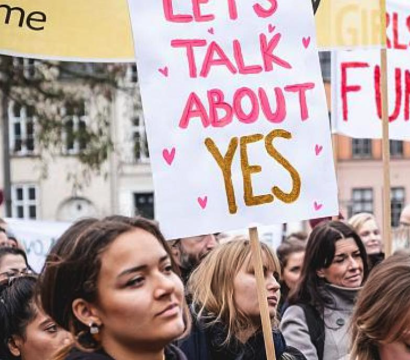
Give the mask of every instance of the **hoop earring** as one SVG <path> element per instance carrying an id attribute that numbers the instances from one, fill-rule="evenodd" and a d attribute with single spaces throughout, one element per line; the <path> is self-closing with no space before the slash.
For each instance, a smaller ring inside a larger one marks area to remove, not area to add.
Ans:
<path id="1" fill-rule="evenodd" d="M 91 322 L 89 325 L 90 330 L 89 330 L 91 335 L 95 335 L 100 333 L 99 332 L 100 328 L 99 328 L 98 324 Z"/>

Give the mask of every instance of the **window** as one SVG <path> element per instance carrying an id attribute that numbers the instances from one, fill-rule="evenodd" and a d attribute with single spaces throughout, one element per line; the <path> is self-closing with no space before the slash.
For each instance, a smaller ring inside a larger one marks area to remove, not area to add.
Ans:
<path id="1" fill-rule="evenodd" d="M 363 188 L 361 189 L 353 189 L 352 196 L 352 200 L 351 207 L 349 213 L 349 217 L 350 217 L 358 213 L 363 212 L 373 213 L 373 189 L 369 188 Z"/>
<path id="2" fill-rule="evenodd" d="M 86 111 L 86 107 L 84 103 L 79 105 L 70 105 L 63 109 L 65 131 L 64 135 L 65 139 L 65 147 L 66 153 L 71 154 L 77 154 L 81 151 L 86 150 L 87 142 L 85 134 L 87 121 Z"/>
<path id="3" fill-rule="evenodd" d="M 370 139 L 352 139 L 352 157 L 357 159 L 362 158 L 371 158 L 372 156 L 372 143 Z"/>
<path id="4" fill-rule="evenodd" d="M 24 58 L 13 58 L 13 67 L 18 70 L 23 72 L 25 78 L 28 79 L 33 79 L 37 76 L 36 60 L 32 59 Z"/>
<path id="5" fill-rule="evenodd" d="M 126 72 L 126 82 L 129 84 L 136 84 L 138 83 L 138 79 L 137 66 L 134 64 L 128 66 Z"/>
<path id="6" fill-rule="evenodd" d="M 390 151 L 391 157 L 398 158 L 402 158 L 404 154 L 404 152 L 403 141 L 394 140 L 390 140 Z"/>
<path id="7" fill-rule="evenodd" d="M 134 207 L 135 211 L 134 211 L 136 216 L 142 216 L 149 219 L 154 219 L 154 196 L 152 192 L 148 193 L 134 193 Z"/>
<path id="8" fill-rule="evenodd" d="M 400 215 L 405 205 L 405 189 L 402 187 L 391 188 L 391 221 L 392 221 L 391 225 L 394 227 L 398 227 L 399 223 Z"/>
<path id="9" fill-rule="evenodd" d="M 12 188 L 12 216 L 16 218 L 27 219 L 37 219 L 38 211 L 38 191 L 36 185 L 13 185 Z"/>
<path id="10" fill-rule="evenodd" d="M 331 52 L 327 51 L 322 51 L 324 52 L 319 52 L 319 56 L 321 67 L 323 80 L 328 81 L 330 81 L 331 77 Z"/>
<path id="11" fill-rule="evenodd" d="M 11 103 L 9 108 L 10 130 L 10 138 L 11 152 L 20 155 L 24 155 L 33 154 L 35 149 L 35 111 L 33 106 L 23 106 L 17 103 Z"/>
<path id="12" fill-rule="evenodd" d="M 148 143 L 145 129 L 145 125 L 142 116 L 141 112 L 136 111 L 131 120 L 132 124 L 133 149 L 134 157 L 135 162 L 145 162 L 145 163 L 149 161 L 149 154 Z"/>

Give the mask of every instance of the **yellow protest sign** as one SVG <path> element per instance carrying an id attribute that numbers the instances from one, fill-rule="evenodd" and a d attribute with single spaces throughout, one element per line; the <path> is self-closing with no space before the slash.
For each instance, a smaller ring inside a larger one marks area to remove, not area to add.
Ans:
<path id="1" fill-rule="evenodd" d="M 374 47 L 380 47 L 383 43 L 380 29 L 381 17 L 380 0 L 312 0 L 317 8 L 315 19 L 316 17 L 317 39 L 319 48 L 324 49 L 347 48 L 345 49 Z"/>
<path id="2" fill-rule="evenodd" d="M 27 56 L 34 58 L 50 58 L 72 60 L 112 61 L 132 61 L 134 54 L 129 14 L 126 0 L 70 0 L 66 1 L 58 0 L 0 0 L 0 52 L 4 54 Z"/>
<path id="3" fill-rule="evenodd" d="M 0 53 L 34 58 L 57 59 L 80 61 L 109 61 L 116 62 L 134 60 L 134 52 L 127 0 L 71 0 L 67 1 L 57 0 L 0 0 Z M 378 0 L 311 0 L 316 11 L 317 33 L 318 44 L 321 49 L 372 47 L 381 45 L 380 26 L 380 9 Z M 213 0 L 205 1 L 184 0 L 195 2 L 201 7 L 211 6 Z M 238 12 L 243 4 L 236 0 Z M 176 3 L 182 0 L 172 0 Z"/>

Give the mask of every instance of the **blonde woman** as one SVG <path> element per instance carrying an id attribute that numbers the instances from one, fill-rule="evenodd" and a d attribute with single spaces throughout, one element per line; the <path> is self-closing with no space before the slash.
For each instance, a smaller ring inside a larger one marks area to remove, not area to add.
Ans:
<path id="1" fill-rule="evenodd" d="M 385 256 L 383 252 L 383 245 L 382 241 L 381 232 L 374 215 L 370 213 L 361 212 L 355 215 L 350 218 L 348 222 L 356 231 L 359 235 L 366 248 L 366 251 L 368 255 L 368 261 L 370 270 L 371 269 L 383 260 Z"/>
<path id="2" fill-rule="evenodd" d="M 410 256 L 401 254 L 390 257 L 374 269 L 359 296 L 352 319 L 352 331 L 353 343 L 351 359 L 358 360 L 410 360 Z"/>
<path id="3" fill-rule="evenodd" d="M 250 244 L 248 240 L 237 240 L 220 246 L 212 251 L 194 272 L 189 280 L 188 289 L 193 298 L 194 328 L 190 336 L 181 344 L 181 348 L 185 353 L 188 359 L 203 360 L 266 360 L 266 356 L 262 334 L 256 281 L 251 255 Z M 276 312 L 280 297 L 280 265 L 275 255 L 266 245 L 262 244 L 265 279 L 270 314 L 274 328 L 273 336 L 277 359 L 305 359 L 296 349 L 287 348 L 283 337 L 277 328 Z"/>

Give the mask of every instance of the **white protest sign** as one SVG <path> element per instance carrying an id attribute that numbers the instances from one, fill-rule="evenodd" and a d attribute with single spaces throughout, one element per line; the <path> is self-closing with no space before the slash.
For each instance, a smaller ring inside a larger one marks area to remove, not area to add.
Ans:
<path id="1" fill-rule="evenodd" d="M 255 223 L 265 225 L 334 215 L 338 213 L 337 195 L 328 116 L 316 45 L 314 20 L 311 0 L 252 0 L 246 1 L 224 0 L 153 0 L 149 1 L 129 0 L 140 82 L 150 150 L 159 220 L 163 231 L 168 239 L 247 227 Z"/>
<path id="2" fill-rule="evenodd" d="M 7 220 L 8 228 L 24 248 L 27 254 L 29 264 L 35 272 L 40 272 L 44 264 L 47 254 L 56 241 L 65 231 L 72 224 L 64 222 L 40 221 L 9 218 Z"/>
<path id="3" fill-rule="evenodd" d="M 381 104 L 382 92 L 381 85 L 380 52 L 376 50 L 355 50 L 353 51 L 341 51 L 333 53 L 332 66 L 332 92 L 333 96 L 332 127 L 335 132 L 357 138 L 382 138 L 382 108 Z M 391 0 L 387 3 L 388 9 L 387 25 L 388 41 L 388 74 L 390 135 L 390 139 L 405 140 L 410 140 L 410 2 L 402 0 Z"/>

